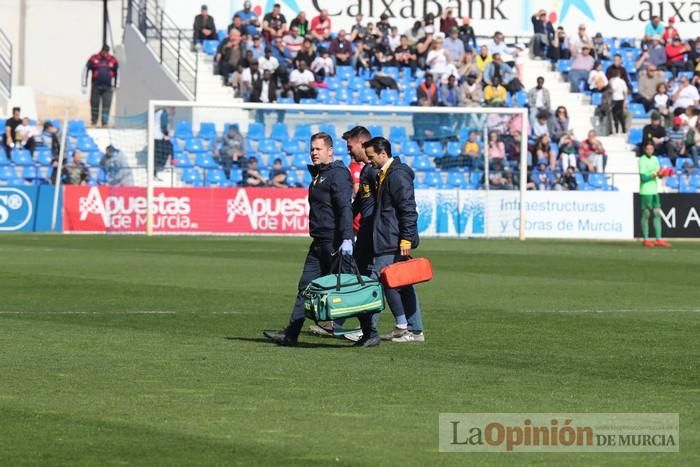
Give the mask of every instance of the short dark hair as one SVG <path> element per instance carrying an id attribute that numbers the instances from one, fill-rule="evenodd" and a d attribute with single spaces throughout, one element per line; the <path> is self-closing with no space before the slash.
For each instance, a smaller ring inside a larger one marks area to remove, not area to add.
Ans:
<path id="1" fill-rule="evenodd" d="M 21 108 L 19 107 L 13 107 L 12 109 L 12 113 L 19 112 L 21 111 Z"/>
<path id="2" fill-rule="evenodd" d="M 279 3 L 275 3 L 273 6 L 273 8 L 281 8 L 281 5 Z"/>
<path id="3" fill-rule="evenodd" d="M 391 143 L 386 138 L 378 136 L 371 139 L 362 144 L 364 149 L 373 148 L 374 152 L 378 154 L 382 152 L 386 152 L 389 157 L 393 157 L 391 150 Z"/>
<path id="4" fill-rule="evenodd" d="M 323 140 L 326 146 L 326 147 L 331 148 L 333 147 L 333 140 L 331 136 L 327 133 L 323 132 L 320 132 L 313 134 L 311 138 L 311 143 L 319 139 Z"/>
<path id="5" fill-rule="evenodd" d="M 365 126 L 356 126 L 342 134 L 342 140 L 346 140 L 358 138 L 366 141 L 372 138 L 370 133 Z"/>

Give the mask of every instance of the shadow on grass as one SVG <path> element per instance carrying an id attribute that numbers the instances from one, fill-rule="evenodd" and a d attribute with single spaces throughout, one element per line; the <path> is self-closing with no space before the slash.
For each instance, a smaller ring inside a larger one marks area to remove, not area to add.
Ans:
<path id="1" fill-rule="evenodd" d="M 225 336 L 224 339 L 228 340 L 255 343 L 269 345 L 277 345 L 264 337 L 252 337 L 230 336 Z M 300 341 L 296 347 L 299 348 L 338 348 L 353 347 L 346 345 L 332 345 L 325 343 L 312 343 Z"/>

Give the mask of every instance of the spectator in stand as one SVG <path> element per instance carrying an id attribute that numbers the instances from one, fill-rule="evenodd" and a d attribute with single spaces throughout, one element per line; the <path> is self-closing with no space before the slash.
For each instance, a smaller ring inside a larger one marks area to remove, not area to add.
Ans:
<path id="1" fill-rule="evenodd" d="M 311 40 L 307 38 L 303 40 L 302 46 L 300 50 L 297 54 L 295 58 L 296 67 L 298 68 L 301 62 L 305 62 L 307 69 L 311 65 L 316 57 L 316 53 L 315 49 Z"/>
<path id="2" fill-rule="evenodd" d="M 335 69 L 335 65 L 334 61 L 331 57 L 328 49 L 321 47 L 319 49 L 319 54 L 312 63 L 310 68 L 313 73 L 317 76 L 321 76 L 325 78 L 327 76 L 334 76 L 336 72 Z"/>
<path id="3" fill-rule="evenodd" d="M 330 53 L 335 59 L 335 64 L 338 66 L 347 66 L 351 65 L 352 59 L 352 44 L 347 38 L 345 30 L 341 29 L 338 33 L 336 38 L 332 40 L 330 47 Z"/>
<path id="4" fill-rule="evenodd" d="M 252 52 L 254 59 L 258 60 L 264 56 L 265 47 L 262 42 L 262 39 L 260 35 L 253 36 L 253 40 L 252 44 L 246 45 L 246 49 Z"/>
<path id="5" fill-rule="evenodd" d="M 273 162 L 273 166 L 269 174 L 269 183 L 272 187 L 283 188 L 287 188 L 287 174 L 286 170 L 282 166 L 282 162 L 281 158 L 275 158 Z"/>
<path id="6" fill-rule="evenodd" d="M 549 134 L 549 122 L 550 116 L 548 112 L 541 111 L 536 114 L 534 119 L 531 125 L 531 133 L 533 137 L 538 138 L 545 134 Z"/>
<path id="7" fill-rule="evenodd" d="M 450 34 L 453 28 L 456 29 L 458 25 L 457 20 L 454 16 L 454 12 L 453 9 L 448 7 L 443 12 L 440 19 L 440 31 L 447 36 Z"/>
<path id="8" fill-rule="evenodd" d="M 21 111 L 20 107 L 13 107 L 12 112 L 12 116 L 5 121 L 5 128 L 3 142 L 7 156 L 10 160 L 12 156 L 11 151 L 16 145 L 16 128 L 21 125 L 22 121 L 20 117 Z"/>
<path id="9" fill-rule="evenodd" d="M 640 71 L 649 66 L 652 65 L 657 69 L 665 69 L 667 60 L 666 49 L 662 44 L 660 37 L 653 37 L 649 46 L 639 57 L 635 65 L 638 71 Z"/>
<path id="10" fill-rule="evenodd" d="M 532 88 L 528 93 L 528 105 L 531 125 L 535 120 L 537 115 L 541 112 L 550 113 L 551 109 L 551 100 L 549 91 L 544 86 L 545 79 L 541 76 L 537 78 L 536 87 Z"/>
<path id="11" fill-rule="evenodd" d="M 84 159 L 84 155 L 81 151 L 77 150 L 73 153 L 71 160 L 62 167 L 62 182 L 67 185 L 78 185 L 82 186 L 86 185 L 89 177 L 89 173 L 87 167 L 83 161 Z"/>
<path id="12" fill-rule="evenodd" d="M 700 35 L 694 40 L 689 41 L 688 61 L 693 69 L 696 73 L 700 70 Z"/>
<path id="13" fill-rule="evenodd" d="M 496 131 L 489 131 L 489 139 L 487 149 L 487 153 L 489 161 L 489 165 L 492 166 L 492 162 L 496 160 L 504 160 L 506 157 L 506 151 L 504 142 L 499 139 L 499 133 Z"/>
<path id="14" fill-rule="evenodd" d="M 289 50 L 285 41 L 283 38 L 277 38 L 272 46 L 272 54 L 278 61 L 280 65 L 279 71 L 282 72 L 288 73 L 290 69 L 294 69 L 294 59 L 297 53 L 293 53 Z"/>
<path id="15" fill-rule="evenodd" d="M 306 15 L 304 11 L 302 11 L 290 22 L 290 30 L 295 27 L 299 36 L 303 39 L 310 30 L 309 23 L 307 19 L 306 20 Z"/>
<path id="16" fill-rule="evenodd" d="M 698 91 L 698 88 L 690 84 L 690 81 L 687 76 L 682 76 L 679 80 L 679 85 L 677 90 L 671 97 L 673 107 L 672 108 L 674 116 L 682 115 L 686 113 L 686 109 L 700 106 L 700 95 Z"/>
<path id="17" fill-rule="evenodd" d="M 241 98 L 245 101 L 250 101 L 251 96 L 256 83 L 262 79 L 263 74 L 259 67 L 259 62 L 254 59 L 250 62 L 250 66 L 243 69 L 239 82 Z"/>
<path id="18" fill-rule="evenodd" d="M 568 167 L 556 183 L 555 188 L 557 190 L 576 191 L 578 188 L 578 183 L 576 179 L 574 167 Z"/>
<path id="19" fill-rule="evenodd" d="M 593 42 L 589 36 L 586 31 L 586 26 L 580 23 L 577 34 L 571 37 L 570 42 L 572 54 L 576 54 L 580 52 L 583 47 L 586 46 L 589 48 L 590 53 L 593 49 Z"/>
<path id="20" fill-rule="evenodd" d="M 262 79 L 258 80 L 254 83 L 250 99 L 250 102 L 259 103 L 273 103 L 277 101 L 277 87 L 272 74 L 269 70 L 265 70 L 262 75 Z"/>
<path id="21" fill-rule="evenodd" d="M 58 130 L 53 123 L 49 121 L 45 121 L 43 126 L 43 130 L 40 136 L 41 143 L 38 146 L 50 148 L 52 157 L 52 159 L 58 159 L 60 151 L 60 141 L 58 135 Z"/>
<path id="22" fill-rule="evenodd" d="M 687 131 L 686 124 L 683 118 L 679 116 L 673 117 L 673 124 L 667 133 L 669 139 L 668 148 L 668 156 L 675 163 L 676 157 L 686 157 L 686 135 Z"/>
<path id="23" fill-rule="evenodd" d="M 615 54 L 613 61 L 613 64 L 610 65 L 606 71 L 606 77 L 610 80 L 614 71 L 617 71 L 618 75 L 626 84 L 630 92 L 633 88 L 626 69 L 622 62 L 622 58 L 620 54 Z"/>
<path id="24" fill-rule="evenodd" d="M 222 167 L 227 179 L 229 179 L 233 165 L 239 166 L 245 161 L 244 156 L 245 145 L 243 136 L 239 129 L 238 124 L 231 124 L 228 128 L 227 132 L 222 135 L 220 145 L 215 145 L 214 156 Z M 255 100 L 250 100 L 253 102 L 260 102 Z"/>
<path id="25" fill-rule="evenodd" d="M 499 30 L 494 34 L 493 38 L 487 45 L 489 53 L 493 56 L 499 53 L 504 62 L 508 63 L 512 61 L 512 52 L 509 48 L 504 41 L 504 36 Z"/>
<path id="26" fill-rule="evenodd" d="M 493 61 L 487 65 L 483 75 L 484 82 L 488 84 L 492 82 L 495 77 L 499 77 L 501 82 L 511 94 L 515 94 L 523 88 L 522 84 L 508 64 L 504 63 L 500 53 L 493 54 Z"/>
<path id="27" fill-rule="evenodd" d="M 470 73 L 475 72 L 479 77 L 480 73 L 475 61 L 475 55 L 473 51 L 468 51 L 463 54 L 462 59 L 457 65 L 458 71 L 458 81 L 462 82 Z"/>
<path id="28" fill-rule="evenodd" d="M 474 29 L 470 23 L 470 18 L 466 16 L 462 18 L 462 24 L 459 28 L 459 38 L 463 41 L 465 49 L 466 50 L 476 51 L 477 48 L 476 37 Z"/>
<path id="29" fill-rule="evenodd" d="M 659 84 L 665 83 L 665 77 L 663 72 L 657 70 L 654 64 L 649 64 L 643 74 L 640 74 L 638 80 L 638 95 L 637 102 L 642 103 L 646 112 L 649 112 L 654 106 L 654 97 L 657 91 Z M 669 108 L 666 103 L 664 107 Z"/>
<path id="30" fill-rule="evenodd" d="M 686 141 L 687 151 L 693 158 L 696 166 L 700 167 L 700 119 L 697 119 L 695 125 L 688 130 L 686 137 Z"/>
<path id="31" fill-rule="evenodd" d="M 558 144 L 562 136 L 563 136 L 569 132 L 570 122 L 567 109 L 563 106 L 558 106 L 552 118 L 548 121 L 549 134 L 552 140 L 553 141 Z"/>
<path id="32" fill-rule="evenodd" d="M 652 16 L 650 22 L 646 25 L 642 45 L 644 48 L 651 41 L 653 37 L 662 37 L 665 31 L 662 23 L 659 16 Z"/>
<path id="33" fill-rule="evenodd" d="M 298 61 L 298 68 L 292 71 L 290 75 L 290 85 L 294 95 L 295 102 L 299 103 L 301 99 L 306 98 L 312 99 L 317 97 L 317 91 L 310 84 L 314 82 L 315 78 L 312 72 L 307 69 L 306 61 Z"/>
<path id="34" fill-rule="evenodd" d="M 474 130 L 469 132 L 468 139 L 462 148 L 459 160 L 461 164 L 474 170 L 482 170 L 484 166 L 484 162 L 481 156 L 481 149 L 479 141 L 479 132 Z"/>
<path id="35" fill-rule="evenodd" d="M 374 51 L 372 63 L 373 68 L 381 71 L 384 66 L 390 66 L 393 62 L 393 56 L 389 52 L 383 41 L 375 46 Z"/>
<path id="36" fill-rule="evenodd" d="M 571 132 L 563 134 L 559 142 L 559 159 L 561 162 L 562 170 L 565 171 L 570 168 L 576 170 L 577 166 L 577 161 L 578 143 L 574 138 Z"/>
<path id="37" fill-rule="evenodd" d="M 438 105 L 438 90 L 437 86 L 434 82 L 433 74 L 429 73 L 426 73 L 424 82 L 419 85 L 416 90 L 417 96 L 418 101 L 425 100 L 428 104 L 426 105 L 434 106 Z"/>
<path id="38" fill-rule="evenodd" d="M 418 63 L 421 68 L 425 67 L 425 62 L 427 54 L 431 50 L 434 37 L 434 31 L 433 26 L 427 26 L 423 29 L 424 35 L 415 43 L 416 51 L 418 58 Z M 410 42 L 410 35 L 409 37 L 409 44 Z"/>
<path id="39" fill-rule="evenodd" d="M 271 44 L 277 37 L 283 37 L 286 30 L 287 24 L 286 18 L 284 16 L 281 12 L 281 8 L 280 4 L 273 4 L 273 10 L 265 15 L 263 19 L 263 33 L 267 44 Z"/>
<path id="40" fill-rule="evenodd" d="M 228 38 L 222 40 L 217 49 L 215 57 L 215 63 L 218 63 L 218 73 L 222 76 L 224 83 L 228 82 L 228 76 L 240 70 L 241 66 L 241 62 L 244 58 L 245 52 L 244 46 L 241 40 L 241 33 L 236 29 L 232 29 L 229 33 Z"/>
<path id="41" fill-rule="evenodd" d="M 573 58 L 569 74 L 570 92 L 582 92 L 583 90 L 580 86 L 580 81 L 587 82 L 590 73 L 594 67 L 595 61 L 591 55 L 589 46 L 584 44 L 580 49 L 580 53 L 573 49 Z"/>
<path id="42" fill-rule="evenodd" d="M 480 106 L 483 99 L 483 89 L 479 81 L 477 72 L 473 71 L 466 75 L 466 79 L 462 84 L 460 88 L 462 93 L 462 102 L 465 107 L 476 107 Z"/>
<path id="43" fill-rule="evenodd" d="M 483 74 L 486 68 L 492 61 L 492 56 L 489 52 L 488 47 L 483 44 L 480 48 L 480 52 L 477 56 L 475 61 L 480 74 Z"/>
<path id="44" fill-rule="evenodd" d="M 667 133 L 664 127 L 661 123 L 661 116 L 655 112 L 651 114 L 651 123 L 646 125 L 643 129 L 643 134 L 641 148 L 643 148 L 648 144 L 654 144 L 654 154 L 658 155 L 663 154 L 668 154 L 668 149 L 667 145 L 669 140 Z"/>
<path id="45" fill-rule="evenodd" d="M 526 58 L 526 47 L 523 43 L 519 43 L 514 45 L 514 64 L 515 62 L 514 68 L 516 77 L 521 84 L 524 79 L 524 69 Z"/>
<path id="46" fill-rule="evenodd" d="M 680 37 L 674 37 L 671 44 L 669 44 L 665 47 L 667 58 L 667 68 L 672 72 L 674 77 L 678 77 L 679 72 L 687 70 L 686 54 L 690 51 L 690 46 L 687 44 L 681 41 Z"/>
<path id="47" fill-rule="evenodd" d="M 314 40 L 318 42 L 323 42 L 329 40 L 332 32 L 331 25 L 331 20 L 327 10 L 323 9 L 320 14 L 312 18 L 310 28 L 310 33 Z"/>
<path id="48" fill-rule="evenodd" d="M 675 18 L 676 17 L 672 16 L 668 18 L 668 24 L 665 28 L 662 36 L 661 37 L 665 44 L 671 43 L 673 39 L 680 36 L 679 32 L 675 27 Z"/>
<path id="49" fill-rule="evenodd" d="M 109 117 L 113 93 L 118 88 L 119 82 L 118 68 L 119 66 L 117 59 L 113 56 L 109 54 L 110 48 L 105 44 L 99 53 L 90 57 L 86 65 L 82 83 L 83 92 L 86 91 L 88 75 L 91 79 L 90 108 L 91 106 L 91 124 L 96 127 L 100 114 L 102 127 L 106 127 L 109 121 Z"/>
<path id="50" fill-rule="evenodd" d="M 621 79 L 617 70 L 614 70 L 611 75 L 609 86 L 612 97 L 612 116 L 614 124 L 615 133 L 626 133 L 626 117 L 625 112 L 627 104 L 628 87 L 625 82 Z"/>
<path id="51" fill-rule="evenodd" d="M 380 33 L 382 38 L 388 36 L 391 26 L 389 22 L 389 16 L 384 13 L 380 15 L 380 20 L 376 26 L 377 31 Z"/>
<path id="52" fill-rule="evenodd" d="M 359 39 L 364 39 L 367 33 L 367 29 L 363 22 L 363 14 L 359 14 L 355 16 L 356 23 L 351 27 L 350 36 L 350 41 L 354 42 Z"/>
<path id="53" fill-rule="evenodd" d="M 244 34 L 242 33 L 248 34 L 248 30 L 247 28 L 243 23 L 240 17 L 236 14 L 232 19 L 232 23 L 228 26 L 227 30 L 227 34 L 230 34 L 231 30 L 236 29 L 239 33 Z"/>
<path id="54" fill-rule="evenodd" d="M 531 177 L 536 189 L 542 191 L 551 190 L 557 180 L 553 173 L 551 168 L 546 166 L 547 165 L 544 159 L 542 160 L 538 160 L 538 164 L 536 168 L 532 171 Z"/>
<path id="55" fill-rule="evenodd" d="M 551 45 L 547 50 L 547 57 L 554 63 L 560 60 L 568 60 L 572 57 L 571 48 L 568 37 L 565 32 L 563 27 L 558 26 L 556 32 L 551 41 Z"/>
<path id="56" fill-rule="evenodd" d="M 247 162 L 247 166 L 244 172 L 243 177 L 244 182 L 246 186 L 256 187 L 265 186 L 267 181 L 264 179 L 260 173 L 258 165 L 258 161 L 256 157 L 250 157 Z"/>
<path id="57" fill-rule="evenodd" d="M 462 98 L 462 94 L 457 86 L 457 82 L 454 75 L 450 75 L 447 79 L 447 84 L 441 84 L 439 91 L 439 101 L 440 105 L 450 107 L 459 107 L 463 106 Z"/>
<path id="58" fill-rule="evenodd" d="M 390 33 L 386 36 L 386 40 L 389 51 L 395 51 L 401 44 L 401 37 L 398 32 L 398 28 L 395 26 L 390 27 Z"/>
<path id="59" fill-rule="evenodd" d="M 671 102 L 667 90 L 667 85 L 663 81 L 656 85 L 656 93 L 653 98 L 652 104 L 652 108 L 656 112 L 669 124 L 671 121 L 671 117 L 672 115 L 670 111 Z"/>
<path id="60" fill-rule="evenodd" d="M 531 44 L 533 56 L 537 59 L 543 59 L 546 55 L 546 48 L 549 44 L 549 35 L 548 28 L 554 28 L 547 20 L 547 14 L 545 10 L 541 9 L 530 18 L 533 25 L 534 36 Z"/>
<path id="61" fill-rule="evenodd" d="M 265 47 L 264 56 L 258 60 L 260 69 L 263 73 L 268 70 L 274 78 L 279 67 L 279 63 L 278 59 L 273 56 L 271 47 Z"/>
<path id="62" fill-rule="evenodd" d="M 372 56 L 371 51 L 364 41 L 361 40 L 356 43 L 356 47 L 353 60 L 355 64 L 355 68 L 356 76 L 360 76 L 361 73 L 365 71 L 371 71 L 373 54 Z"/>
<path id="63" fill-rule="evenodd" d="M 374 52 L 375 48 L 380 44 L 381 40 L 381 34 L 378 29 L 376 29 L 372 23 L 367 23 L 367 33 L 364 39 L 365 45 L 370 51 Z"/>
<path id="64" fill-rule="evenodd" d="M 610 48 L 607 41 L 605 41 L 601 33 L 599 32 L 594 35 L 592 46 L 592 54 L 596 60 L 601 61 L 610 59 Z"/>
<path id="65" fill-rule="evenodd" d="M 505 107 L 507 101 L 506 88 L 501 85 L 501 80 L 499 76 L 494 76 L 491 81 L 484 89 L 484 102 L 487 107 Z"/>
<path id="66" fill-rule="evenodd" d="M 461 62 L 463 57 L 465 54 L 465 49 L 464 44 L 460 38 L 459 40 L 459 31 L 457 27 L 453 27 L 449 32 L 449 36 L 445 39 L 444 43 L 444 47 L 447 52 L 451 62 L 455 65 L 457 65 Z"/>
<path id="67" fill-rule="evenodd" d="M 304 37 L 298 34 L 298 26 L 292 25 L 288 33 L 283 36 L 283 40 L 286 46 L 290 53 L 294 56 L 300 51 L 304 41 Z"/>
<path id="68" fill-rule="evenodd" d="M 593 92 L 602 92 L 606 90 L 608 86 L 609 82 L 607 77 L 605 73 L 602 69 L 602 64 L 600 61 L 596 61 L 593 70 L 589 73 L 588 80 L 588 85 L 589 89 Z"/>
<path id="69" fill-rule="evenodd" d="M 36 142 L 35 137 L 39 135 L 38 130 L 35 125 L 32 125 L 28 117 L 24 117 L 21 122 L 22 123 L 15 128 L 15 141 L 16 147 L 30 151 L 33 154 Z"/>
<path id="70" fill-rule="evenodd" d="M 411 68 L 411 76 L 415 76 L 417 68 L 417 55 L 414 46 L 409 45 L 409 41 L 406 35 L 401 35 L 400 46 L 395 49 L 394 54 L 394 61 L 399 68 Z"/>
<path id="71" fill-rule="evenodd" d="M 441 32 L 432 43 L 432 46 L 426 57 L 426 65 L 433 76 L 440 82 L 444 76 L 445 77 L 453 70 L 454 66 L 450 67 L 451 59 L 450 55 L 444 47 L 444 39 Z"/>
<path id="72" fill-rule="evenodd" d="M 586 173 L 593 172 L 603 173 L 605 165 L 606 152 L 601 142 L 597 137 L 595 130 L 590 130 L 587 135 L 587 139 L 582 142 L 579 147 L 579 170 Z"/>
<path id="73" fill-rule="evenodd" d="M 243 4 L 243 9 L 234 14 L 239 17 L 244 28 L 248 35 L 255 35 L 260 33 L 258 29 L 260 26 L 259 19 L 251 7 L 251 0 L 245 0 Z"/>
<path id="74" fill-rule="evenodd" d="M 197 44 L 201 44 L 202 41 L 207 40 L 218 40 L 217 32 L 214 20 L 214 18 L 208 14 L 208 10 L 207 5 L 201 5 L 200 14 L 195 16 L 193 26 L 193 47 Z"/>

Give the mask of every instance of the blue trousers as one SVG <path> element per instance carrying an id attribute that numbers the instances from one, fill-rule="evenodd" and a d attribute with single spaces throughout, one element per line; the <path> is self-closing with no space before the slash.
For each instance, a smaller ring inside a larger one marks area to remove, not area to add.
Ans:
<path id="1" fill-rule="evenodd" d="M 419 332 L 423 332 L 423 326 L 419 301 L 414 286 L 409 286 L 398 289 L 384 287 L 385 298 L 394 316 L 398 316 L 405 315 L 408 322 L 408 329 L 412 331 Z M 380 272 L 383 268 L 400 260 L 402 258 L 397 254 L 375 256 L 373 267 L 373 278 L 378 280 Z M 375 330 L 379 319 L 379 313 L 372 316 L 372 326 Z"/>

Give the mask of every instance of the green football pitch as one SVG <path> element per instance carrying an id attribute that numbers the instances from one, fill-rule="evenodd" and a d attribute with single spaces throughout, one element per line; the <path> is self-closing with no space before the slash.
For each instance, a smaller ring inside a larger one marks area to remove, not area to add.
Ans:
<path id="1" fill-rule="evenodd" d="M 264 341 L 260 331 L 287 323 L 308 239 L 4 235 L 0 237 L 0 465 L 356 465 L 379 466 L 406 465 L 700 465 L 700 243 L 677 243 L 674 248 L 645 250 L 638 243 L 426 240 L 417 253 L 432 258 L 435 280 L 418 286 L 426 329 L 426 343 L 385 344 L 373 349 L 352 349 L 347 341 L 302 335 L 303 347 L 281 348 Z M 659 412 L 680 414 L 680 452 L 668 454 L 439 453 L 438 446 L 438 415 L 444 412 L 552 413 L 611 412 Z M 388 311 L 381 317 L 382 332 L 393 324 Z"/>

